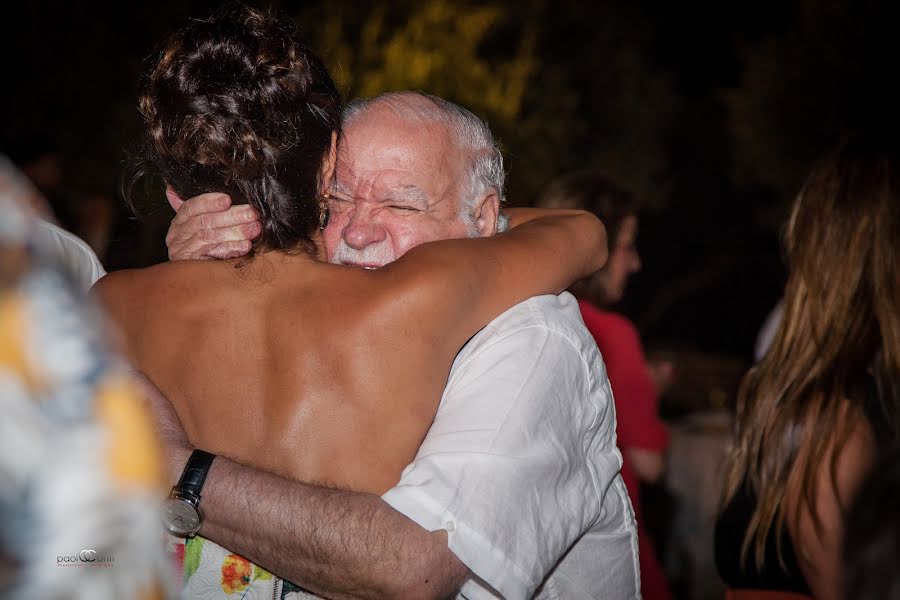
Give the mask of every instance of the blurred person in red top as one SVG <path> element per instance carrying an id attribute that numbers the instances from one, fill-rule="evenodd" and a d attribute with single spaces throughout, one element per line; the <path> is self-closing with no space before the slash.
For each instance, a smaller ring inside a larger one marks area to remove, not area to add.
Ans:
<path id="1" fill-rule="evenodd" d="M 673 371 L 671 363 L 648 363 L 636 327 L 626 316 L 605 309 L 621 300 L 629 277 L 641 269 L 641 262 L 635 244 L 638 226 L 636 204 L 631 194 L 604 176 L 591 171 L 581 171 L 563 176 L 550 183 L 538 200 L 538 206 L 576 208 L 593 212 L 606 224 L 610 243 L 608 264 L 592 276 L 575 284 L 570 290 L 577 297 L 585 324 L 595 339 L 604 359 L 614 396 L 617 418 L 617 442 L 623 456 L 622 475 L 634 508 L 638 524 L 642 594 L 645 600 L 670 600 L 671 594 L 641 516 L 640 482 L 655 483 L 664 470 L 664 453 L 668 443 L 667 428 L 657 414 L 658 396 L 671 381 Z"/>

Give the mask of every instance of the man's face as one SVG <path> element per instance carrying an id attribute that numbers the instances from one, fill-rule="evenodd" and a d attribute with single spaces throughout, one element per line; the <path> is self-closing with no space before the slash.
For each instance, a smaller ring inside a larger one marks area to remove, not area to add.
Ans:
<path id="1" fill-rule="evenodd" d="M 357 117 L 345 130 L 339 146 L 335 182 L 330 194 L 330 221 L 324 232 L 325 249 L 330 262 L 368 267 L 380 267 L 398 258 L 415 246 L 430 241 L 466 237 L 479 234 L 461 214 L 461 193 L 466 182 L 463 154 L 447 127 L 437 124 L 409 123 L 386 108 L 375 106 Z"/>

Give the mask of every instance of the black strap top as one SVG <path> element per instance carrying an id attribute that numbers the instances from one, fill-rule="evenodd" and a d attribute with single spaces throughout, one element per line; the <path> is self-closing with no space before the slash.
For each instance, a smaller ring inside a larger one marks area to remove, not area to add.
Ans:
<path id="1" fill-rule="evenodd" d="M 785 531 L 782 541 L 782 555 L 785 565 L 783 569 L 778 559 L 775 535 L 771 534 L 767 537 L 763 564 L 761 569 L 756 569 L 756 562 L 753 557 L 752 548 L 745 565 L 740 563 L 741 549 L 745 533 L 748 529 L 751 516 L 756 505 L 756 499 L 747 486 L 743 486 L 717 518 L 714 539 L 714 553 L 717 570 L 728 587 L 739 589 L 759 589 L 783 591 L 810 595 L 811 593 L 800 569 L 790 537 Z"/>
<path id="2" fill-rule="evenodd" d="M 745 484 L 716 519 L 714 541 L 714 552 L 717 569 L 724 582 L 731 588 L 781 591 L 812 595 L 802 574 L 790 536 L 784 531 L 781 544 L 784 569 L 778 559 L 775 534 L 767 536 L 762 569 L 757 569 L 751 548 L 746 564 L 741 564 L 740 559 L 744 536 L 757 503 L 755 495 Z M 852 401 L 859 402 L 872 426 L 879 446 L 886 447 L 894 436 L 884 428 L 885 420 L 879 416 L 881 412 L 877 389 L 873 378 L 866 375 L 848 395 Z"/>

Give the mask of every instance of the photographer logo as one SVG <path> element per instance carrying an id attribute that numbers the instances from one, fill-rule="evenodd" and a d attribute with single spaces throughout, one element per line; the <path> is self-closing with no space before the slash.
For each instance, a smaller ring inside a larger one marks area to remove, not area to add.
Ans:
<path id="1" fill-rule="evenodd" d="M 114 556 L 101 554 L 92 549 L 85 549 L 76 554 L 67 555 L 58 555 L 56 558 L 57 566 L 72 567 L 78 566 L 109 567 L 113 566 L 115 562 Z"/>

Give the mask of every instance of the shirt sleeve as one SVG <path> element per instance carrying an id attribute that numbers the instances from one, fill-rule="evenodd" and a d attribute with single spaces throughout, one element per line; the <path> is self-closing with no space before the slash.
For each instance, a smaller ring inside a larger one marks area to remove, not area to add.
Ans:
<path id="1" fill-rule="evenodd" d="M 620 469 L 621 459 L 615 448 L 614 419 L 609 388 L 590 377 L 585 359 L 565 335 L 534 325 L 514 331 L 479 348 L 454 369 L 433 424 L 414 462 L 405 469 L 400 482 L 383 496 L 387 503 L 428 530 L 447 529 L 449 549 L 477 576 L 465 584 L 460 593 L 467 598 L 489 598 L 498 593 L 505 598 L 529 598 L 568 548 L 599 518 L 602 495 Z"/>
<path id="2" fill-rule="evenodd" d="M 78 291 L 87 292 L 94 283 L 107 273 L 96 255 L 87 243 L 73 234 L 47 221 L 38 221 L 37 225 L 44 251 L 72 277 Z"/>

